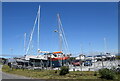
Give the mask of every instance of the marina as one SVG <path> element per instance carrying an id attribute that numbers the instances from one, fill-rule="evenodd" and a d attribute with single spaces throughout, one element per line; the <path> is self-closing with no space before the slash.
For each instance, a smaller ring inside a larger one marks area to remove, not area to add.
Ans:
<path id="1" fill-rule="evenodd" d="M 61 19 L 59 14 L 57 14 L 58 24 L 58 29 L 53 32 L 57 32 L 59 37 L 59 51 L 55 52 L 43 51 L 41 51 L 39 47 L 40 45 L 40 41 L 39 43 L 40 35 L 39 37 L 40 31 L 40 14 L 41 10 L 40 9 L 40 4 L 39 6 L 36 18 L 33 26 L 28 45 L 26 45 L 26 32 L 24 35 L 24 51 L 25 55 L 23 57 L 13 58 L 8 59 L 7 63 L 10 67 L 14 68 L 29 69 L 60 69 L 60 67 L 65 66 L 69 66 L 69 70 L 72 71 L 94 71 L 98 70 L 102 68 L 107 68 L 118 67 L 119 64 L 118 63 L 115 55 L 111 55 L 110 53 L 102 54 L 102 53 L 98 55 L 92 56 L 87 56 L 83 54 L 81 54 L 73 60 L 70 60 L 71 56 L 68 45 L 64 30 L 63 29 Z M 36 55 L 28 54 L 30 50 L 32 41 L 33 39 L 33 33 L 34 35 L 36 25 L 38 26 L 37 30 L 37 43 L 38 51 L 37 49 Z M 104 42 L 106 43 L 106 41 Z M 106 44 L 105 45 L 106 48 Z"/>
<path id="2" fill-rule="evenodd" d="M 97 12 L 93 12 L 89 10 L 87 10 L 85 6 L 79 6 L 80 7 L 80 11 L 76 9 L 77 7 L 76 5 L 74 9 L 71 9 L 71 7 L 65 5 L 62 7 L 59 5 L 59 8 L 55 7 L 56 5 L 57 4 L 62 4 L 62 3 L 56 3 L 52 6 L 46 3 L 35 4 L 35 5 L 29 3 L 29 5 L 33 5 L 31 8 L 26 7 L 26 9 L 23 9 L 24 13 L 19 13 L 23 10 L 21 10 L 15 13 L 22 16 L 18 16 L 19 22 L 19 28 L 15 30 L 11 33 L 8 33 L 12 36 L 7 36 L 8 34 L 4 33 L 5 37 L 4 42 L 4 54 L 2 54 L 0 63 L 2 64 L 3 68 L 2 68 L 4 72 L 9 72 L 16 71 L 12 73 L 16 75 L 18 70 L 18 74 L 26 76 L 25 78 L 31 77 L 32 73 L 36 73 L 35 78 L 42 78 L 42 76 L 45 78 L 52 78 L 52 79 L 57 76 L 61 76 L 58 79 L 63 75 L 67 76 L 66 79 L 72 79 L 69 77 L 78 78 L 84 77 L 88 75 L 83 73 L 91 73 L 90 76 L 92 76 L 97 79 L 102 78 L 102 72 L 109 71 L 105 73 L 111 73 L 107 76 L 111 75 L 112 71 L 117 74 L 115 76 L 119 74 L 120 70 L 120 59 L 117 47 L 117 38 L 115 37 L 116 33 L 114 26 L 112 30 L 112 24 L 111 26 L 110 24 L 111 28 L 107 28 L 108 27 L 108 23 L 104 26 L 105 22 L 104 18 L 97 16 Z M 92 13 L 90 14 L 95 17 L 94 18 L 87 14 L 88 11 Z M 6 40 L 9 39 L 9 45 L 7 46 L 8 42 L 7 44 Z M 95 18 L 99 18 L 98 21 L 93 19 Z M 18 25 L 17 20 L 14 24 Z M 94 8 L 89 5 L 90 9 Z M 4 73 L 2 74 L 9 76 L 11 76 Z M 66 4 L 71 6 L 71 3 Z M 14 18 L 11 15 L 10 19 Z M 9 27 L 6 31 L 7 32 L 9 31 Z M 19 77 L 14 75 L 13 75 L 13 77 Z M 85 9 L 82 10 L 82 7 L 84 7 Z M 9 19 L 9 23 L 12 22 Z M 17 28 L 14 25 L 13 28 Z M 12 27 L 10 32 L 13 30 Z M 21 73 L 24 72 L 25 70 L 25 74 Z M 22 21 L 22 17 L 23 19 L 25 21 Z M 7 23 L 7 21 L 5 22 L 3 23 Z M 104 27 L 106 27 L 106 28 L 105 30 Z M 103 10 L 102 7 L 101 10 Z M 101 15 L 100 12 L 99 15 Z M 114 30 L 114 32 L 111 31 Z M 19 10 L 19 5 L 18 8 Z M 77 16 L 79 15 L 80 17 Z"/>

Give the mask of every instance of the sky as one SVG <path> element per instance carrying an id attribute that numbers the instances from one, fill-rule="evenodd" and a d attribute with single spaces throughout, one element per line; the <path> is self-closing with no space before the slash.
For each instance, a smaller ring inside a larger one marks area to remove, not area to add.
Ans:
<path id="1" fill-rule="evenodd" d="M 40 28 L 40 46 L 39 46 L 42 51 L 48 51 L 50 52 L 59 51 L 59 41 L 58 34 L 53 31 L 57 29 L 58 29 L 57 16 L 57 12 L 58 14 L 59 12 L 63 27 L 69 47 L 69 49 L 73 56 L 77 56 L 81 53 L 88 55 L 92 52 L 105 52 L 103 51 L 112 52 L 117 52 L 118 48 L 118 4 L 115 2 L 76 2 L 72 3 L 68 2 L 7 2 L 3 2 L 2 5 L 2 54 L 5 55 L 14 55 L 18 56 L 20 55 L 24 55 L 24 33 L 27 33 L 27 36 L 26 41 L 28 45 L 29 38 L 34 24 L 34 23 L 37 13 L 39 5 L 41 6 Z M 37 24 L 34 32 L 32 44 L 30 53 L 34 55 L 36 50 L 37 52 Z M 105 49 L 104 40 L 105 37 L 106 39 L 107 49 Z"/>

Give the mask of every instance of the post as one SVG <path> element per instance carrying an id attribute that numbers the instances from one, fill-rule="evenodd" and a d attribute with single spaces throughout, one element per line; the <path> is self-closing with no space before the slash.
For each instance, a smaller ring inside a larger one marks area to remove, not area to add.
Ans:
<path id="1" fill-rule="evenodd" d="M 35 69 L 35 59 L 34 61 L 34 65 L 33 65 Z"/>
<path id="2" fill-rule="evenodd" d="M 102 65 L 102 69 L 104 67 L 102 55 L 102 53 L 101 53 Z"/>
<path id="3" fill-rule="evenodd" d="M 63 52 L 62 54 L 62 67 L 63 65 Z"/>
<path id="4" fill-rule="evenodd" d="M 82 44 L 80 45 L 81 47 L 81 52 L 83 56 L 83 53 Z M 81 61 L 80 59 L 81 65 L 80 63 L 81 68 L 80 66 L 82 72 L 82 59 Z M 79 56 L 80 58 L 81 59 L 81 56 Z"/>
<path id="5" fill-rule="evenodd" d="M 94 72 L 95 70 L 95 55 L 94 57 Z"/>
<path id="6" fill-rule="evenodd" d="M 50 56 L 50 65 L 51 63 L 50 67 L 51 65 L 51 71 L 52 69 L 52 62 L 51 53 Z"/>
<path id="7" fill-rule="evenodd" d="M 13 63 L 11 61 L 10 66 L 11 66 L 10 69 L 11 71 L 13 67 Z"/>
<path id="8" fill-rule="evenodd" d="M 13 67 L 13 63 L 11 61 L 10 66 L 11 66 L 10 69 L 11 71 Z M 11 53 L 11 57 L 12 59 L 13 50 L 14 49 L 10 48 Z"/>
<path id="9" fill-rule="evenodd" d="M 82 60 L 81 60 L 80 61 L 81 65 L 80 63 L 81 69 L 82 72 Z M 80 58 L 81 59 L 81 56 Z"/>

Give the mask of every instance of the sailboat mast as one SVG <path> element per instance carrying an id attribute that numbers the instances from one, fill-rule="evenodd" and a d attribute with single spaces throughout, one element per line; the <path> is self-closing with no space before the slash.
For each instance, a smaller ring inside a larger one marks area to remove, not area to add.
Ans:
<path id="1" fill-rule="evenodd" d="M 83 47 L 81 43 L 80 46 L 81 54 L 83 54 Z"/>
<path id="2" fill-rule="evenodd" d="M 32 31 L 30 35 L 30 38 L 27 49 L 26 50 L 26 54 L 27 54 L 30 48 L 30 44 L 31 44 L 33 38 L 33 34 L 35 29 L 35 26 L 37 22 L 38 18 L 38 14 L 39 10 L 38 10 L 36 18 L 34 24 Z"/>
<path id="3" fill-rule="evenodd" d="M 107 49 L 106 38 L 104 38 L 104 44 L 105 48 L 104 46 L 105 50 L 105 55 L 107 53 Z"/>
<path id="4" fill-rule="evenodd" d="M 39 50 L 39 42 L 40 38 L 39 38 L 40 26 L 40 6 L 39 4 L 38 15 L 38 52 Z"/>
<path id="5" fill-rule="evenodd" d="M 26 33 L 24 33 L 24 53 L 26 53 Z"/>
<path id="6" fill-rule="evenodd" d="M 93 43 L 89 42 L 90 51 L 90 55 L 91 53 L 93 57 L 93 53 L 92 44 Z"/>
<path id="7" fill-rule="evenodd" d="M 60 17 L 58 13 L 57 15 L 58 19 L 58 23 L 59 31 L 58 29 L 59 37 L 59 49 L 62 53 L 62 32 L 60 26 Z"/>

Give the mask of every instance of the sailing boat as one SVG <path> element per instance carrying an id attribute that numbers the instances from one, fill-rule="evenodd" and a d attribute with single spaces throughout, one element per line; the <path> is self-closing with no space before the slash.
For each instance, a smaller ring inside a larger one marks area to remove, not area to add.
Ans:
<path id="1" fill-rule="evenodd" d="M 51 61 L 52 66 L 54 67 L 58 67 L 63 66 L 66 61 L 69 57 L 68 55 L 63 54 L 62 49 L 62 43 L 64 40 L 65 50 L 68 50 L 68 46 L 64 32 L 63 28 L 62 27 L 61 21 L 58 13 L 57 15 L 58 19 L 58 23 L 59 31 L 54 31 L 57 32 L 58 32 L 60 41 L 59 40 L 60 44 L 59 47 L 60 45 L 60 51 L 58 52 L 54 52 L 50 53 L 46 51 L 41 51 L 39 48 L 39 35 L 40 23 L 39 25 L 40 19 L 40 5 L 38 11 L 38 12 L 35 20 L 33 29 L 31 33 L 30 38 L 28 45 L 28 47 L 26 51 L 26 54 L 27 54 L 30 48 L 30 46 L 32 39 L 35 28 L 36 23 L 38 20 L 38 55 L 26 55 L 26 59 L 26 60 L 35 59 L 44 60 L 48 61 L 47 60 Z M 44 55 L 40 55 L 39 53 L 44 53 Z"/>
<path id="2" fill-rule="evenodd" d="M 68 44 L 66 39 L 64 31 L 62 27 L 62 25 L 59 14 L 57 14 L 58 22 L 58 32 L 56 29 L 55 32 L 57 32 L 59 35 L 59 47 L 60 51 L 49 53 L 51 54 L 49 58 L 50 60 L 51 62 L 52 60 L 52 66 L 55 67 L 60 67 L 66 64 L 67 60 L 69 59 L 70 55 L 66 55 L 63 53 L 63 49 L 62 46 L 64 42 L 65 50 L 66 51 L 70 52 L 69 51 L 68 48 Z"/>
<path id="3" fill-rule="evenodd" d="M 40 25 L 40 4 L 39 6 L 36 18 L 34 24 L 32 31 L 30 35 L 30 37 L 27 49 L 24 51 L 26 51 L 25 58 L 26 60 L 35 59 L 44 60 L 48 60 L 46 55 L 41 55 L 38 53 L 50 53 L 46 51 L 41 51 L 39 48 L 39 39 Z M 38 25 L 38 30 L 37 28 L 38 32 L 37 35 L 38 33 L 37 37 L 38 41 L 37 39 L 37 46 L 38 50 L 37 51 L 37 55 L 28 55 L 28 51 L 30 50 L 30 46 L 32 41 L 35 28 L 37 23 L 38 23 L 37 27 Z M 25 47 L 25 46 L 24 45 L 24 47 Z"/>

